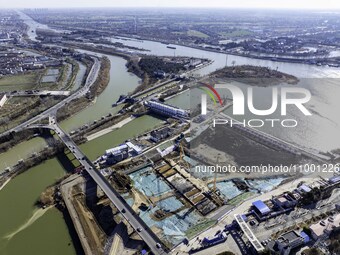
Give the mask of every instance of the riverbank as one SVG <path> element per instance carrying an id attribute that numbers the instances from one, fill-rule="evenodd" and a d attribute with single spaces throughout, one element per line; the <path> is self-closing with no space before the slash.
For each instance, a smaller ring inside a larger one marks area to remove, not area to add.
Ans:
<path id="1" fill-rule="evenodd" d="M 0 187 L 0 192 L 11 180 L 11 178 L 8 178 Z"/>
<path id="2" fill-rule="evenodd" d="M 129 117 L 112 126 L 99 131 L 86 137 L 88 141 L 90 141 L 100 137 L 113 131 L 116 129 L 120 128 L 127 124 L 136 118 L 132 116 Z"/>
<path id="3" fill-rule="evenodd" d="M 111 64 L 109 58 L 103 57 L 100 61 L 100 68 L 97 79 L 91 87 L 87 96 L 76 99 L 72 101 L 67 105 L 63 106 L 57 113 L 57 118 L 59 122 L 64 120 L 81 111 L 90 105 L 93 99 L 94 99 L 102 93 L 108 85 L 110 80 L 110 74 Z"/>
<path id="4" fill-rule="evenodd" d="M 245 84 L 253 86 L 262 87 L 275 86 L 284 83 L 292 85 L 296 85 L 299 81 L 297 77 L 285 73 L 270 69 L 266 67 L 262 67 L 247 65 L 240 65 L 242 66 L 225 67 L 210 74 L 209 79 L 213 78 L 225 80 L 226 78 L 226 82 L 229 80 L 235 80 Z"/>
<path id="5" fill-rule="evenodd" d="M 280 57 L 280 56 L 275 57 L 271 56 L 260 56 L 252 54 L 245 54 L 234 52 L 217 50 L 210 47 L 194 46 L 196 45 L 187 44 L 176 41 L 161 40 L 157 40 L 153 38 L 141 37 L 140 36 L 132 38 L 128 36 L 132 35 L 123 35 L 125 34 L 117 36 L 120 38 L 130 40 L 150 41 L 165 44 L 171 44 L 175 46 L 181 46 L 194 49 L 211 52 L 228 55 L 248 58 L 255 59 L 271 61 L 281 63 L 303 64 L 307 65 L 322 66 L 327 66 L 339 68 L 340 64 L 334 63 L 333 59 L 329 59 L 332 61 L 327 62 L 323 59 L 317 59 L 313 60 L 309 59 L 289 58 Z"/>
<path id="6" fill-rule="evenodd" d="M 16 255 L 17 254 L 30 254 L 69 255 L 82 254 L 76 252 L 75 247 L 77 245 L 74 241 L 72 230 L 68 228 L 64 222 L 63 215 L 56 209 L 52 207 L 48 210 L 39 209 L 35 206 L 38 197 L 45 188 L 64 176 L 65 171 L 61 163 L 57 159 L 52 159 L 44 162 L 44 163 L 34 167 L 13 179 L 4 186 L 0 193 L 0 201 L 1 205 L 0 216 L 0 254 Z M 11 240 L 6 239 L 9 235 L 11 235 Z"/>
<path id="7" fill-rule="evenodd" d="M 98 47 L 94 47 L 82 44 L 72 43 L 63 43 L 63 46 L 71 48 L 76 50 L 77 49 L 82 49 L 88 51 L 94 52 L 96 53 L 100 53 L 108 55 L 120 57 L 126 60 L 130 60 L 131 56 L 122 52 L 119 52 L 115 51 L 111 48 L 103 47 L 104 46 Z"/>

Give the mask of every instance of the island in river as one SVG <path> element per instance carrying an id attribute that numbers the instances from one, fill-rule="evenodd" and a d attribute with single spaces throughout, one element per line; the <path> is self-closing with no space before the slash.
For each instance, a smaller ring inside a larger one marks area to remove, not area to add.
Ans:
<path id="1" fill-rule="evenodd" d="M 284 83 L 294 85 L 298 83 L 299 79 L 295 76 L 265 67 L 256 66 L 248 65 L 242 65 L 236 66 L 225 67 L 214 72 L 209 76 L 214 82 L 212 83 L 218 83 L 228 81 L 237 81 L 247 85 L 263 87 L 273 86 L 278 85 Z"/>

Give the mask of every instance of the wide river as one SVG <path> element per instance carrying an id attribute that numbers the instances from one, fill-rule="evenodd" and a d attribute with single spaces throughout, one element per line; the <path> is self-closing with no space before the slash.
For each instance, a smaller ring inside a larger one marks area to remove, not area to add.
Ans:
<path id="1" fill-rule="evenodd" d="M 37 210 L 34 204 L 42 191 L 66 173 L 62 159 L 53 158 L 26 172 L 8 183 L 0 192 L 0 255 L 13 255 L 24 254 L 28 255 L 45 254 L 72 255 L 77 254 L 75 246 L 72 240 L 70 231 L 67 227 L 61 213 L 55 209 L 43 210 Z M 310 78 L 302 81 L 304 86 L 310 89 L 314 98 L 312 110 L 322 123 L 318 126 L 313 122 L 311 127 L 309 123 L 303 125 L 304 132 L 300 130 L 282 138 L 300 142 L 307 147 L 320 142 L 319 147 L 325 150 L 340 148 L 339 136 L 333 136 L 340 125 L 339 115 L 335 112 L 339 107 L 339 101 L 337 97 L 340 89 L 336 78 L 330 82 L 324 82 L 325 77 L 339 78 L 339 69 L 297 64 L 281 63 L 234 56 L 227 56 L 223 54 L 199 50 L 181 46 L 176 46 L 176 50 L 166 48 L 166 45 L 157 42 L 147 41 L 128 40 L 120 38 L 112 38 L 113 41 L 120 41 L 125 44 L 150 50 L 149 54 L 158 55 L 203 57 L 214 60 L 213 64 L 201 70 L 197 73 L 204 75 L 224 66 L 234 61 L 238 64 L 248 64 L 266 66 L 304 78 Z M 108 56 L 111 62 L 110 81 L 104 92 L 97 98 L 93 104 L 71 118 L 61 123 L 62 127 L 69 131 L 109 113 L 115 113 L 118 109 L 111 109 L 112 103 L 116 101 L 121 94 L 125 94 L 131 91 L 140 83 L 140 79 L 127 71 L 124 59 L 113 56 Z M 161 124 L 161 121 L 149 116 L 144 116 L 129 123 L 124 127 L 82 145 L 81 148 L 90 159 L 94 159 L 102 154 L 105 149 L 115 146 L 127 139 Z M 0 155 L 0 171 L 12 165 L 21 158 L 25 158 L 34 151 L 38 151 L 46 145 L 42 139 L 36 138 L 18 145 L 8 152 Z M 189 109 L 188 94 L 184 93 L 172 99 L 169 102 Z M 25 14 L 24 18 L 29 27 L 29 35 L 32 40 L 35 36 L 35 28 L 45 26 L 33 21 Z M 327 127 L 332 130 L 325 135 L 319 130 Z M 313 140 L 312 145 L 307 141 L 308 137 Z M 282 136 L 286 135 L 278 132 Z M 300 137 L 302 132 L 304 136 Z"/>

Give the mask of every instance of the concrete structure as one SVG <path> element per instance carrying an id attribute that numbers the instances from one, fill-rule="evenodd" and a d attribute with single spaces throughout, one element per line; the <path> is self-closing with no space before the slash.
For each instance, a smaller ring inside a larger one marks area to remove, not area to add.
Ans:
<path id="1" fill-rule="evenodd" d="M 142 151 L 142 150 L 139 146 L 135 145 L 134 144 L 130 142 L 126 142 L 126 145 L 137 155 L 139 155 Z"/>
<path id="2" fill-rule="evenodd" d="M 339 230 L 340 228 L 340 214 L 335 215 L 337 216 L 333 216 L 319 222 L 310 226 L 310 229 L 312 234 L 312 238 L 315 240 L 325 239 L 335 230 Z"/>
<path id="3" fill-rule="evenodd" d="M 176 147 L 175 145 L 172 145 L 170 146 L 163 150 L 163 151 L 158 148 L 157 149 L 157 150 L 162 157 L 163 157 L 169 154 L 174 151 Z"/>
<path id="4" fill-rule="evenodd" d="M 340 176 L 335 176 L 331 178 L 330 177 L 329 182 L 331 184 L 335 184 L 339 182 L 340 182 Z"/>
<path id="5" fill-rule="evenodd" d="M 227 236 L 225 232 L 222 232 L 222 233 L 209 239 L 210 238 L 205 238 L 202 240 L 202 244 L 205 248 L 206 247 L 218 244 L 224 242 L 227 238 Z"/>
<path id="6" fill-rule="evenodd" d="M 307 185 L 306 184 L 302 184 L 299 188 L 298 186 L 298 192 L 301 194 L 305 193 L 309 193 L 312 189 Z"/>
<path id="7" fill-rule="evenodd" d="M 293 197 L 288 194 L 285 194 L 273 199 L 273 203 L 278 207 L 285 208 L 291 208 L 296 206 L 297 204 L 297 200 Z"/>
<path id="8" fill-rule="evenodd" d="M 247 224 L 242 216 L 238 214 L 235 214 L 234 217 L 237 223 L 249 241 L 257 252 L 263 252 L 264 250 L 264 248 L 251 230 Z"/>
<path id="9" fill-rule="evenodd" d="M 151 131 L 150 136 L 151 134 L 150 140 L 157 143 L 164 139 L 168 137 L 169 135 L 170 130 L 169 127 L 163 127 L 163 128 L 156 130 Z"/>
<path id="10" fill-rule="evenodd" d="M 190 116 L 189 115 L 188 111 L 169 105 L 153 100 L 148 100 L 150 101 L 145 101 L 145 106 L 147 107 L 152 111 L 159 114 L 166 116 L 177 118 L 187 118 Z"/>
<path id="11" fill-rule="evenodd" d="M 109 164 L 114 164 L 119 162 L 123 160 L 128 158 L 129 156 L 129 155 L 128 151 L 118 151 L 116 152 L 115 152 L 111 154 L 106 158 L 106 162 Z"/>
<path id="12" fill-rule="evenodd" d="M 128 151 L 128 146 L 126 144 L 122 144 L 118 146 L 107 150 L 105 151 L 105 155 L 108 156 L 112 155 L 113 154 L 122 152 L 127 151 Z"/>
<path id="13" fill-rule="evenodd" d="M 105 154 L 105 155 L 101 158 L 104 159 L 108 162 L 106 163 L 113 164 L 119 162 L 129 157 L 128 149 L 129 149 L 128 145 L 126 144 L 122 144 L 118 146 L 107 150 L 106 149 Z"/>
<path id="14" fill-rule="evenodd" d="M 290 231 L 292 232 L 288 232 L 280 236 L 276 241 L 277 247 L 281 255 L 288 255 L 290 254 L 292 249 L 296 248 L 304 244 L 305 243 L 305 239 L 299 235 L 299 234 L 294 231 Z"/>

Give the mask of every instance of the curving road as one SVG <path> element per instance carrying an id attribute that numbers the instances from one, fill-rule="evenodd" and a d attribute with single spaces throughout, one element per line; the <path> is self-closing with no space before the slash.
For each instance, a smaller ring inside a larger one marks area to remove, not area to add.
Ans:
<path id="1" fill-rule="evenodd" d="M 101 65 L 99 60 L 95 57 L 91 57 L 94 61 L 94 63 L 91 69 L 87 78 L 84 86 L 80 89 L 65 99 L 41 113 L 36 116 L 1 134 L 0 133 L 0 137 L 6 136 L 7 135 L 13 132 L 18 132 L 23 130 L 33 123 L 48 117 L 51 116 L 55 116 L 58 110 L 75 99 L 85 96 L 86 94 L 97 79 Z"/>

